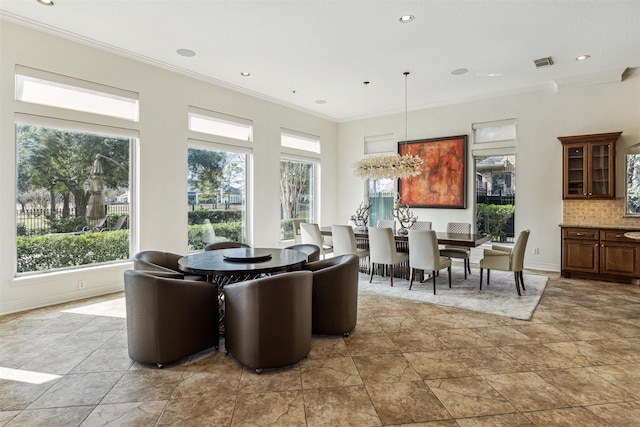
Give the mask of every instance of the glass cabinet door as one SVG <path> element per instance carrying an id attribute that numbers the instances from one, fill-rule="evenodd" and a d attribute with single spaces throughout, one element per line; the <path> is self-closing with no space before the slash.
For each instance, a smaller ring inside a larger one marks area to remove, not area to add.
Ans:
<path id="1" fill-rule="evenodd" d="M 585 145 L 580 145 L 578 146 L 566 146 L 567 154 L 566 177 L 566 186 L 565 190 L 567 194 L 565 196 L 586 196 L 585 178 L 587 167 L 586 162 L 587 158 L 585 155 Z"/>
<path id="2" fill-rule="evenodd" d="M 589 192 L 589 196 L 607 196 L 610 192 L 610 146 L 608 145 L 592 145 L 591 150 L 591 188 Z"/>

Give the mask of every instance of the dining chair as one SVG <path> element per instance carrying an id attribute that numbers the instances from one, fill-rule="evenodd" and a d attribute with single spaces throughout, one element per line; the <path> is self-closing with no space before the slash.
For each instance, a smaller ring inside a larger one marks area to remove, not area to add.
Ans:
<path id="1" fill-rule="evenodd" d="M 430 271 L 433 282 L 433 293 L 436 294 L 436 272 L 447 267 L 449 288 L 451 288 L 451 259 L 448 257 L 441 256 L 439 251 L 436 232 L 432 230 L 419 231 L 417 230 L 409 230 L 408 238 L 409 246 L 409 265 L 411 269 L 409 290 L 411 290 L 416 270 Z"/>
<path id="2" fill-rule="evenodd" d="M 333 239 L 333 257 L 348 254 L 352 254 L 356 255 L 360 258 L 368 258 L 370 253 L 369 249 L 359 248 L 357 246 L 355 235 L 352 227 L 348 225 L 342 225 L 334 224 L 331 226 Z"/>
<path id="3" fill-rule="evenodd" d="M 295 244 L 284 248 L 286 249 L 297 250 L 307 255 L 307 262 L 311 262 L 318 261 L 320 257 L 320 249 L 318 246 L 311 244 Z"/>
<path id="4" fill-rule="evenodd" d="M 301 242 L 304 244 L 312 244 L 318 246 L 321 250 L 321 254 L 324 260 L 326 253 L 330 253 L 333 251 L 333 247 L 329 245 L 325 244 L 324 240 L 320 232 L 318 224 L 314 223 L 300 223 L 301 237 Z"/>
<path id="5" fill-rule="evenodd" d="M 520 232 L 513 248 L 497 245 L 493 245 L 491 249 L 484 249 L 483 256 L 479 263 L 480 269 L 480 290 L 482 290 L 483 272 L 483 268 L 487 268 L 487 285 L 489 285 L 490 277 L 490 270 L 495 269 L 514 272 L 514 276 L 517 293 L 521 296 L 520 286 L 525 291 L 525 285 L 523 279 L 523 266 L 526 247 L 528 241 L 530 230 L 527 229 Z"/>
<path id="6" fill-rule="evenodd" d="M 464 278 L 467 279 L 467 272 L 471 274 L 470 263 L 470 248 L 452 245 L 446 245 L 440 251 L 441 256 L 463 260 L 464 274 Z M 446 229 L 447 233 L 470 234 L 471 232 L 471 223 L 449 222 Z"/>
<path id="7" fill-rule="evenodd" d="M 368 233 L 369 238 L 370 264 L 371 271 L 370 284 L 374 273 L 374 266 L 378 263 L 389 267 L 390 283 L 393 287 L 394 266 L 398 264 L 409 262 L 409 254 L 405 252 L 400 252 L 397 250 L 392 228 L 385 227 L 370 227 Z"/>
<path id="8" fill-rule="evenodd" d="M 250 248 L 251 246 L 247 244 L 239 242 L 227 241 L 219 242 L 209 244 L 204 247 L 204 251 L 210 251 L 222 249 L 245 248 Z"/>
<path id="9" fill-rule="evenodd" d="M 420 231 L 424 231 L 431 230 L 432 228 L 432 222 L 430 221 L 415 221 L 413 225 L 411 226 L 410 230 Z"/>
<path id="10" fill-rule="evenodd" d="M 294 237 L 295 244 L 299 244 L 302 243 L 301 240 L 301 235 L 300 224 L 304 223 L 308 222 L 304 219 L 298 218 L 294 218 L 292 221 L 293 225 Z"/>
<path id="11" fill-rule="evenodd" d="M 392 220 L 378 219 L 376 226 L 376 227 L 383 228 L 391 228 L 395 233 L 396 228 L 396 224 L 395 220 Z"/>
<path id="12" fill-rule="evenodd" d="M 186 275 L 180 270 L 178 260 L 184 256 L 169 252 L 151 250 L 138 252 L 134 255 L 133 260 L 134 270 L 143 271 L 154 271 L 168 273 L 173 273 L 173 277 L 182 278 L 188 280 L 206 281 L 206 275 L 194 275 L 188 274 Z"/>

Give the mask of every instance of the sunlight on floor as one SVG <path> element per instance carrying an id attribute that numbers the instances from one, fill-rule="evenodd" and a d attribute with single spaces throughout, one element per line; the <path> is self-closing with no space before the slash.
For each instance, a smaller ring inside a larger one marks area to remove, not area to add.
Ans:
<path id="1" fill-rule="evenodd" d="M 33 384 L 41 384 L 61 378 L 61 376 L 57 375 L 38 372 L 15 369 L 10 368 L 0 367 L 0 379 L 13 381 L 22 382 Z"/>
<path id="2" fill-rule="evenodd" d="M 126 318 L 126 311 L 125 298 L 123 297 L 108 301 L 91 304 L 62 311 L 66 313 L 83 314 L 90 315 L 111 317 Z"/>

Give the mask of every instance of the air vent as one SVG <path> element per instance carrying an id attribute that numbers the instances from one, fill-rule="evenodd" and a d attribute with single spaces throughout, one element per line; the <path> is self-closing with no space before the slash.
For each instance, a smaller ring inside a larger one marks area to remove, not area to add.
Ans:
<path id="1" fill-rule="evenodd" d="M 539 68 L 553 65 L 553 61 L 551 57 L 544 57 L 546 58 L 542 58 L 534 60 L 535 66 L 536 64 L 536 68 Z"/>

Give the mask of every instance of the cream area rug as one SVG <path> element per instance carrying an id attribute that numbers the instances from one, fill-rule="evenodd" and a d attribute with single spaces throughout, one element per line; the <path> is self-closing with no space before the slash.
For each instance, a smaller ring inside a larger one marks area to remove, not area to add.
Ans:
<path id="1" fill-rule="evenodd" d="M 517 295 L 513 273 L 491 270 L 491 284 L 487 285 L 485 272 L 482 291 L 479 290 L 479 270 L 471 270 L 474 274 L 468 275 L 466 281 L 460 269 L 452 269 L 452 288 L 448 287 L 447 273 L 445 268 L 436 279 L 436 295 L 433 294 L 433 281 L 429 279 L 422 283 L 414 280 L 411 291 L 408 280 L 394 278 L 394 286 L 391 288 L 389 277 L 373 276 L 373 281 L 369 284 L 369 274 L 360 273 L 359 282 L 359 292 L 364 293 L 370 293 L 406 299 L 450 307 L 465 309 L 477 312 L 509 317 L 524 320 L 530 320 L 547 284 L 548 278 L 544 276 L 524 273 L 524 280 L 526 291 L 522 291 L 522 296 Z"/>

